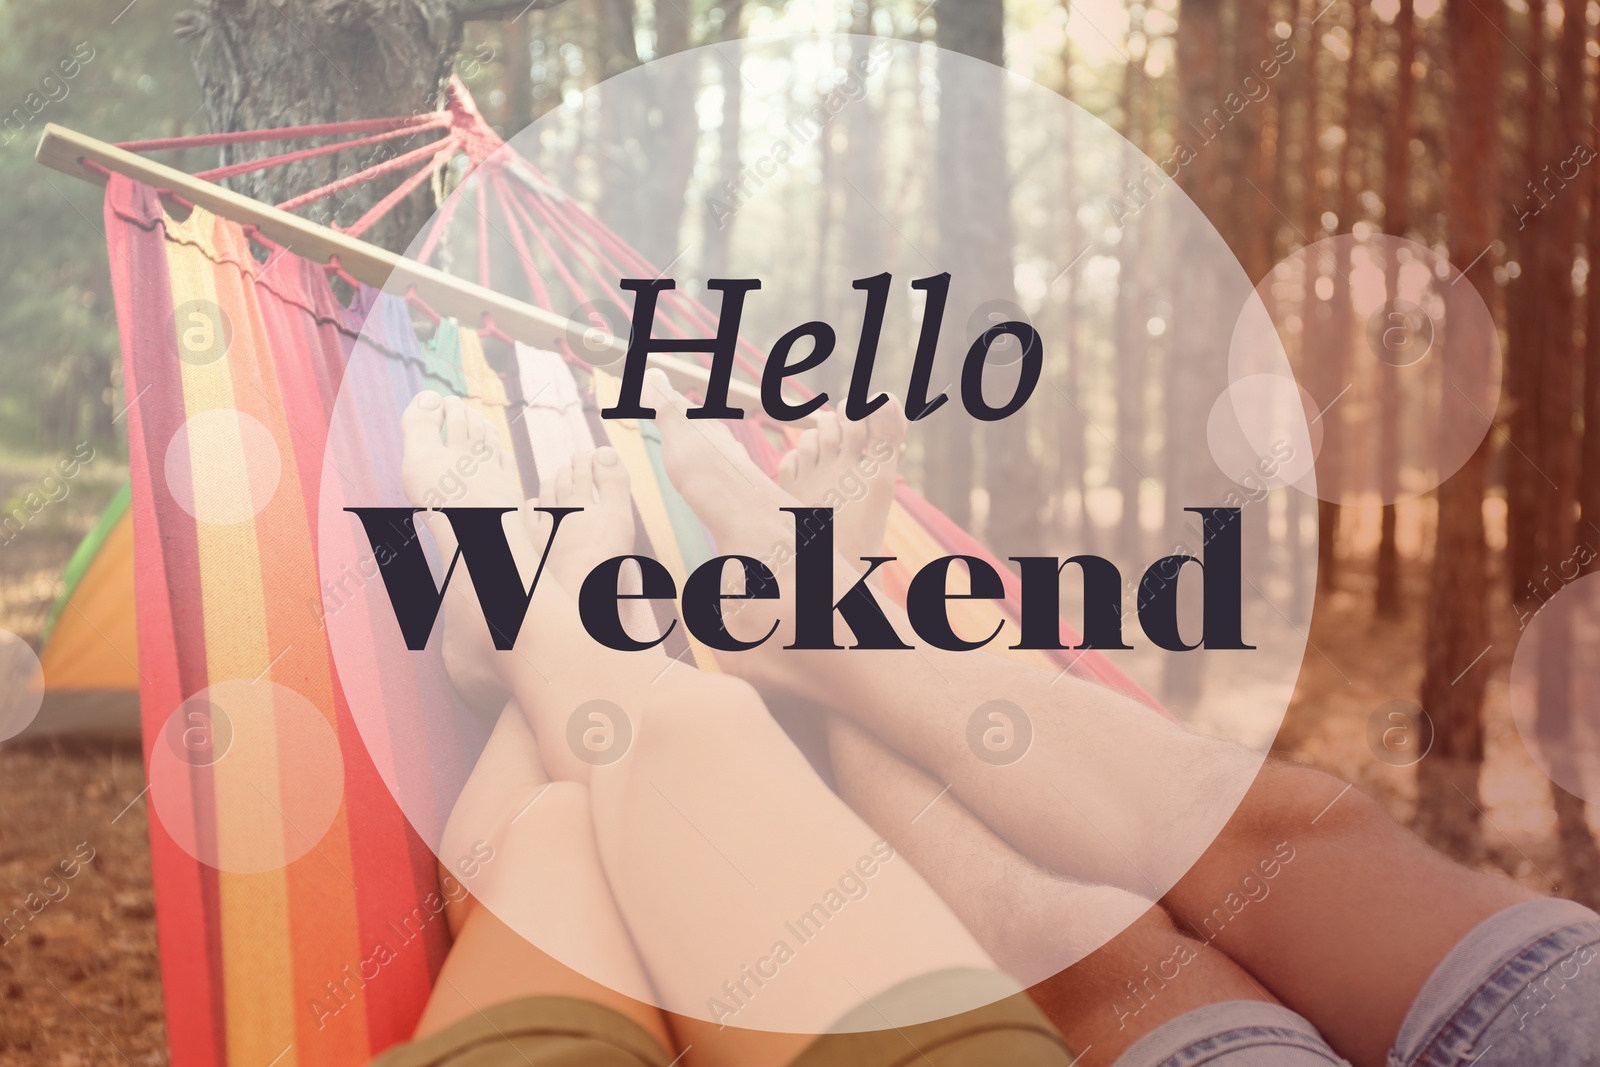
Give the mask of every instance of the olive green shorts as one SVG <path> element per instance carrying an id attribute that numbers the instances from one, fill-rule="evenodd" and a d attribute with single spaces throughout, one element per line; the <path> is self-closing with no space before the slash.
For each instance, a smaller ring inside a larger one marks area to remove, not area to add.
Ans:
<path id="1" fill-rule="evenodd" d="M 614 1010 L 589 1001 L 555 996 L 538 996 L 496 1004 L 437 1033 L 392 1049 L 375 1060 L 370 1067 L 526 1067 L 530 1062 L 541 1067 L 670 1067 L 674 1056 L 641 1026 Z M 941 1019 L 888 1029 L 826 1034 L 815 1039 L 793 1062 L 792 1067 L 897 1067 L 928 1064 L 934 1067 L 987 1067 L 996 1063 L 1016 1067 L 1069 1067 L 1073 1059 L 1062 1038 L 1025 993 L 1016 993 L 977 1009 Z M 884 996 L 915 998 L 916 988 L 947 979 L 948 975 L 932 975 L 912 981 Z"/>

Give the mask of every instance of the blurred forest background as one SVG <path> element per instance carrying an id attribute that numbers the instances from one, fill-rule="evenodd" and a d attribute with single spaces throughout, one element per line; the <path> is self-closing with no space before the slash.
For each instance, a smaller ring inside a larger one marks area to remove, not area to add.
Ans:
<path id="1" fill-rule="evenodd" d="M 556 107 L 579 108 L 586 87 L 661 55 L 769 34 L 840 30 L 927 42 L 1009 67 L 1095 113 L 1157 161 L 1197 135 L 1210 142 L 1177 177 L 1256 282 L 1298 247 L 1337 234 L 1403 236 L 1446 254 L 1495 313 L 1505 354 L 1504 395 L 1483 446 L 1441 489 L 1408 503 L 1303 506 L 1321 534 L 1312 646 L 1276 751 L 1345 774 L 1457 858 L 1505 871 L 1536 888 L 1600 904 L 1600 815 L 1537 772 L 1510 720 L 1507 675 L 1522 627 L 1542 603 L 1589 566 L 1600 543 L 1600 285 L 1589 285 L 1590 249 L 1600 249 L 1599 131 L 1600 4 L 1592 0 L 1068 0 L 571 0 L 502 6 L 491 1 L 212 3 L 196 11 L 175 0 L 12 2 L 0 7 L 0 170 L 11 193 L 0 202 L 0 500 L 12 514 L 58 459 L 88 445 L 97 455 L 62 503 L 0 540 L 0 626 L 35 639 L 67 555 L 122 477 L 124 404 L 98 190 L 37 166 L 31 156 L 44 123 L 55 121 L 111 142 L 431 109 L 438 76 L 454 67 L 504 137 Z M 1103 522 L 1092 512 L 1098 491 L 1136 500 L 1138 474 L 1104 458 L 1112 450 L 1062 396 L 1040 394 L 1030 415 L 1040 484 L 1058 487 L 1016 531 L 985 530 L 995 544 L 1027 538 L 1094 551 L 1095 538 L 1138 533 L 1132 507 Z M 722 83 L 720 114 L 641 116 L 638 137 L 680 146 L 677 161 L 659 168 L 650 255 L 663 262 L 686 227 L 705 227 L 708 194 L 741 174 L 741 86 L 736 66 L 707 60 L 701 77 Z M 137 767 L 98 750 L 71 763 L 0 747 L 0 875 L 22 887 L 57 846 L 24 840 L 25 815 L 65 781 L 114 810 L 136 792 Z M 1135 442 L 1166 418 L 1162 384 L 1174 334 L 1158 318 L 1114 323 L 1115 344 L 1086 345 L 1070 373 L 1111 383 L 1114 437 Z M 136 1007 L 149 983 L 151 939 L 129 933 L 126 954 L 145 968 L 85 977 L 106 987 L 11 1035 L 14 1048 L 47 1025 L 78 1029 L 85 1004 L 140 1059 L 162 1063 L 158 1009 Z M 336 48 L 342 42 L 394 37 L 365 60 L 408 72 L 371 99 L 311 100 L 296 79 L 328 78 L 313 62 L 276 62 Z M 1384 760 L 1371 741 L 1373 716 L 1395 699 L 1419 702 L 1434 725 L 1432 751 L 1414 767 Z M 94 922 L 149 919 L 140 884 L 141 814 L 115 826 L 129 862 L 80 937 L 95 942 Z M 863 161 L 871 114 L 855 114 L 821 143 L 821 165 L 805 179 L 842 190 Z M 582 145 L 550 142 L 538 162 L 558 182 L 584 182 Z M 952 516 L 969 518 L 972 484 L 928 487 Z M 419 206 L 374 239 L 402 248 L 432 205 Z M 812 224 L 843 239 L 851 225 L 843 192 Z M 172 161 L 188 170 L 215 165 L 215 153 L 193 149 Z M 1280 68 L 1257 98 L 1245 80 L 1276 60 Z M 385 60 L 406 46 L 428 61 Z M 1158 262 L 1169 249 L 1123 250 Z M 294 172 L 271 181 L 320 184 Z"/>

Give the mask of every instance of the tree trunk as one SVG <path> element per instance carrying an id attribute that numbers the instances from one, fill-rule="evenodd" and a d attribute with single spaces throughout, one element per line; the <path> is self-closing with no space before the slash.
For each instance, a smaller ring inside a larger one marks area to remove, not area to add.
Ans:
<path id="1" fill-rule="evenodd" d="M 534 120 L 534 106 L 531 47 L 531 18 L 525 17 L 508 22 L 505 28 L 506 106 L 507 119 L 505 133 L 508 139 L 513 137 Z"/>
<path id="2" fill-rule="evenodd" d="M 1227 170 L 1238 179 L 1230 185 L 1230 211 L 1222 232 L 1252 283 L 1259 283 L 1273 266 L 1271 230 L 1266 214 L 1273 210 L 1258 191 L 1267 189 L 1269 167 L 1277 142 L 1265 139 L 1270 96 L 1241 110 L 1230 125 L 1226 147 Z M 1261 65 L 1271 60 L 1273 21 L 1268 0 L 1235 0 L 1234 23 L 1236 27 L 1232 85 L 1236 91 L 1242 88 L 1248 93 L 1253 85 L 1264 84 Z"/>
<path id="3" fill-rule="evenodd" d="M 816 254 L 811 266 L 811 288 L 813 305 L 822 321 L 830 321 L 829 314 L 835 299 L 830 271 L 832 260 L 831 252 L 839 225 L 836 204 L 840 198 L 841 174 L 840 152 L 835 148 L 834 138 L 826 132 L 817 138 L 819 189 L 817 198 L 816 243 Z"/>
<path id="4" fill-rule="evenodd" d="M 1485 745 L 1481 706 L 1489 669 L 1481 659 L 1488 647 L 1485 574 L 1487 554 L 1482 514 L 1489 444 L 1488 436 L 1461 469 L 1439 487 L 1436 546 L 1426 623 L 1425 668 L 1420 701 L 1435 726 L 1434 750 L 1418 765 L 1417 829 L 1450 855 L 1471 860 L 1480 848 L 1478 779 Z M 1503 57 L 1504 0 L 1449 0 L 1445 15 L 1452 70 L 1459 72 L 1449 102 L 1450 160 L 1446 189 L 1450 260 L 1468 266 L 1467 280 L 1486 304 L 1494 299 L 1493 256 L 1488 250 L 1499 229 L 1498 166 L 1499 87 Z M 1462 363 L 1482 366 L 1492 359 L 1493 338 L 1461 334 L 1451 339 Z M 1480 418 L 1460 391 L 1444 388 L 1440 398 L 1442 422 Z M 1458 286 L 1446 286 L 1446 332 L 1462 319 L 1450 305 L 1473 296 Z"/>
<path id="5" fill-rule="evenodd" d="M 1308 243 L 1316 240 L 1324 229 L 1322 215 L 1326 205 L 1323 178 L 1320 65 L 1322 29 L 1313 22 L 1325 8 L 1315 0 L 1303 0 L 1299 11 L 1306 35 L 1304 64 L 1306 81 L 1305 124 L 1301 132 L 1301 237 Z M 1344 410 L 1332 401 L 1340 388 L 1335 367 L 1334 351 L 1337 343 L 1328 328 L 1334 313 L 1330 303 L 1321 299 L 1316 290 L 1325 264 L 1323 256 L 1302 256 L 1305 273 L 1301 305 L 1300 372 L 1309 393 L 1323 409 L 1324 427 L 1339 423 Z M 1337 585 L 1338 470 L 1337 446 L 1323 450 L 1317 463 L 1318 587 L 1329 591 Z M 1340 436 L 1336 430 L 1328 435 L 1336 442 Z"/>
<path id="6" fill-rule="evenodd" d="M 1545 262 L 1544 243 L 1552 232 L 1549 214 L 1540 210 L 1544 202 L 1535 190 L 1545 158 L 1544 115 L 1548 84 L 1543 74 L 1545 27 L 1542 4 L 1530 5 L 1523 131 L 1522 175 L 1526 184 L 1518 192 L 1513 208 L 1520 275 L 1510 283 L 1507 293 L 1507 321 L 1508 347 L 1505 381 L 1510 441 L 1514 447 L 1505 455 L 1508 538 L 1506 558 L 1510 595 L 1514 606 L 1533 596 L 1530 586 L 1543 554 L 1539 498 L 1547 485 L 1538 470 L 1543 435 L 1538 414 L 1547 330 L 1540 287 Z"/>
<path id="7" fill-rule="evenodd" d="M 860 268 L 879 262 L 881 247 L 878 237 L 882 224 L 874 205 L 884 202 L 885 180 L 882 118 L 871 97 L 865 96 L 851 103 L 837 119 L 846 134 L 846 149 L 836 168 L 848 184 L 843 184 L 843 228 L 838 237 L 843 263 L 851 266 L 850 280 L 860 275 Z M 819 302 L 819 308 L 830 308 L 831 315 L 825 320 L 835 324 L 838 338 L 859 337 L 864 318 L 865 303 L 857 292 L 827 285 L 830 303 Z M 857 71 L 870 62 L 875 7 L 875 0 L 863 0 L 853 5 L 851 64 Z M 823 380 L 832 396 L 845 396 L 852 362 L 835 358 L 824 365 Z"/>
<path id="8" fill-rule="evenodd" d="M 1541 364 L 1537 415 L 1543 447 L 1537 462 L 1556 487 L 1540 493 L 1539 542 L 1546 563 L 1553 569 L 1574 553 L 1573 484 L 1577 468 L 1578 444 L 1575 422 L 1575 369 L 1580 357 L 1575 336 L 1575 295 L 1572 284 L 1581 190 L 1562 173 L 1576 146 L 1586 140 L 1584 123 L 1586 0 L 1564 0 L 1564 21 L 1558 46 L 1555 179 L 1559 184 L 1543 214 L 1548 216 L 1549 229 L 1542 249 L 1540 283 L 1547 329 Z M 1564 618 L 1554 627 L 1547 624 L 1540 650 L 1542 659 L 1538 714 L 1540 734 L 1566 740 L 1574 736 L 1571 678 L 1572 639 Z M 1583 801 L 1553 783 L 1567 893 L 1588 903 L 1600 898 L 1600 853 L 1589 830 Z"/>
<path id="9" fill-rule="evenodd" d="M 1210 272 L 1190 269 L 1184 265 L 1204 261 L 1204 250 L 1178 247 L 1174 256 L 1174 321 L 1180 325 L 1164 348 L 1167 370 L 1162 384 L 1167 393 L 1163 465 L 1165 534 L 1169 545 L 1195 543 L 1177 488 L 1192 484 L 1198 462 L 1192 443 L 1205 440 L 1205 414 L 1193 400 L 1200 390 L 1200 370 L 1212 357 L 1201 339 L 1214 337 L 1221 300 L 1219 280 Z M 1178 87 L 1178 140 L 1203 140 L 1205 120 L 1223 97 L 1218 61 L 1222 22 L 1222 0 L 1181 0 L 1176 37 L 1176 68 Z M 1224 218 L 1227 212 L 1226 200 L 1220 197 L 1221 155 L 1213 146 L 1198 144 L 1192 162 L 1178 173 L 1180 187 L 1210 220 Z M 1164 657 L 1162 687 L 1167 699 L 1180 705 L 1191 701 L 1200 693 L 1202 660 L 1198 656 L 1178 655 Z M 1195 227 L 1185 228 L 1190 241 L 1202 240 Z"/>
<path id="10" fill-rule="evenodd" d="M 599 215 L 602 221 L 636 247 L 647 240 L 641 236 L 652 220 L 647 182 L 642 180 L 652 161 L 647 158 L 648 116 L 653 103 L 636 80 L 631 89 L 608 92 L 605 106 L 596 114 L 597 138 L 594 148 L 602 164 Z M 596 0 L 594 11 L 595 51 L 600 81 L 637 67 L 640 61 L 637 49 L 635 15 L 632 0 Z"/>
<path id="11" fill-rule="evenodd" d="M 731 0 L 724 5 L 723 42 L 717 46 L 720 60 L 717 64 L 723 92 L 718 138 L 719 186 L 728 196 L 729 204 L 740 203 L 740 197 L 736 191 L 741 169 L 740 144 L 743 105 L 742 100 L 743 78 L 740 71 L 742 52 L 739 38 L 744 0 Z M 732 227 L 737 214 L 722 215 L 716 212 L 707 212 L 704 263 L 706 278 L 717 277 L 726 271 Z"/>
<path id="12" fill-rule="evenodd" d="M 1593 547 L 1600 536 L 1600 167 L 1590 163 L 1587 233 L 1585 244 L 1589 268 L 1585 285 L 1584 307 L 1585 325 L 1583 363 L 1582 436 L 1578 493 L 1582 521 L 1578 539 Z M 1584 570 L 1589 573 L 1595 568 L 1592 561 Z M 1594 110 L 1600 116 L 1600 99 Z M 1598 144 L 1591 144 L 1591 148 L 1600 149 Z"/>
<path id="13" fill-rule="evenodd" d="M 463 18 L 473 12 L 447 0 L 307 0 L 293 4 L 209 0 L 179 17 L 179 36 L 194 43 L 193 60 L 213 132 L 231 132 L 436 111 L 460 44 Z M 275 204 L 437 138 L 431 133 L 238 176 L 225 182 L 233 190 Z M 403 250 L 435 210 L 425 185 L 364 234 L 367 239 L 393 250 Z M 318 220 L 350 224 L 405 178 L 403 173 L 365 183 L 310 206 L 301 213 Z M 223 145 L 220 163 L 227 164 L 284 152 L 280 144 Z"/>
<path id="14" fill-rule="evenodd" d="M 1060 205 L 1063 221 L 1064 257 L 1069 259 L 1063 284 L 1067 286 L 1062 325 L 1064 368 L 1062 392 L 1049 397 L 1055 414 L 1055 447 L 1058 473 L 1055 484 L 1060 504 L 1056 514 L 1058 531 L 1068 536 L 1068 542 L 1087 552 L 1096 551 L 1086 500 L 1087 435 L 1090 431 L 1079 411 L 1085 345 L 1081 341 L 1083 305 L 1081 298 L 1082 260 L 1070 261 L 1084 245 L 1083 229 L 1077 214 L 1080 203 L 1080 182 L 1076 144 L 1081 122 L 1075 112 L 1065 115 L 1064 190 Z M 1072 100 L 1073 42 L 1070 33 L 1062 38 L 1060 95 Z M 1063 25 L 1071 23 L 1071 0 L 1063 0 Z M 1132 126 L 1137 120 L 1125 115 L 1125 121 Z"/>
<path id="15" fill-rule="evenodd" d="M 1410 164 L 1415 82 L 1412 69 L 1416 58 L 1414 0 L 1402 0 L 1394 24 L 1397 37 L 1397 88 L 1388 120 L 1384 150 L 1384 217 L 1386 233 L 1404 238 L 1410 226 Z M 1379 452 L 1380 491 L 1384 500 L 1376 568 L 1375 614 L 1380 618 L 1393 619 L 1402 612 L 1398 551 L 1396 539 L 1396 499 L 1399 494 L 1400 412 L 1399 393 L 1387 374 L 1380 379 Z M 1399 263 L 1388 262 L 1386 272 L 1386 300 L 1393 302 L 1398 296 Z"/>
<path id="16" fill-rule="evenodd" d="M 1277 156 L 1271 179 L 1270 204 L 1287 205 L 1291 203 L 1292 162 L 1288 149 L 1293 128 L 1294 98 L 1298 96 L 1303 99 L 1316 89 L 1302 62 L 1297 58 L 1280 91 L 1274 94 L 1276 102 L 1276 134 Z M 1293 613 L 1298 617 L 1305 617 L 1310 593 L 1305 582 L 1303 520 L 1308 498 L 1301 492 L 1289 492 L 1286 503 L 1287 550 L 1285 563 L 1287 580 L 1291 586 Z M 1274 263 L 1280 261 L 1298 242 L 1297 230 L 1281 210 L 1274 208 L 1270 216 L 1271 254 Z M 1291 0 L 1286 5 L 1286 13 L 1293 15 L 1295 4 Z M 1269 304 L 1269 311 L 1275 311 L 1274 305 Z"/>
<path id="17" fill-rule="evenodd" d="M 663 83 L 657 99 L 674 102 L 674 106 L 655 106 L 640 135 L 645 147 L 646 173 L 634 178 L 647 200 L 639 230 L 639 251 L 650 261 L 663 269 L 683 252 L 682 225 L 698 142 L 698 117 L 692 108 L 675 106 L 675 102 L 688 99 L 700 76 L 701 62 L 680 59 L 672 65 L 670 75 L 657 70 L 652 75 Z M 654 5 L 655 35 L 654 57 L 659 58 L 687 51 L 691 43 L 691 25 L 686 3 L 659 2 Z M 729 16 L 734 27 L 740 25 L 735 9 Z"/>
<path id="18" fill-rule="evenodd" d="M 1343 443 L 1350 440 L 1342 394 L 1350 383 L 1353 311 L 1351 284 L 1351 244 L 1346 240 L 1338 243 L 1332 277 L 1331 326 L 1323 355 L 1328 392 L 1318 398 L 1323 406 L 1321 420 L 1325 437 L 1336 443 L 1323 454 L 1326 461 L 1318 474 L 1318 487 L 1333 499 L 1319 513 L 1319 521 L 1326 523 L 1318 543 L 1326 564 L 1321 573 L 1325 588 L 1335 588 L 1338 563 L 1336 538 L 1339 507 L 1350 473 L 1345 464 L 1349 450 Z M 1349 32 L 1343 122 L 1345 138 L 1339 154 L 1336 177 L 1335 224 L 1338 233 L 1350 234 L 1355 220 L 1362 159 L 1356 140 L 1367 128 L 1361 105 L 1360 79 L 1365 25 L 1369 10 L 1365 4 L 1352 7 Z"/>
<path id="19" fill-rule="evenodd" d="M 636 14 L 633 0 L 597 0 L 596 7 L 602 80 L 632 69 L 641 63 L 637 47 Z"/>
<path id="20" fill-rule="evenodd" d="M 968 317 L 981 308 L 1015 308 L 1012 255 L 1013 239 L 1005 130 L 1005 85 L 1001 75 L 979 78 L 955 73 L 968 65 L 941 54 L 937 205 L 942 265 L 954 273 L 935 389 L 959 380 L 961 360 L 976 334 Z M 1020 414 L 991 425 L 982 436 L 984 483 L 991 501 L 985 535 L 1001 556 L 1020 555 L 1036 550 L 1039 542 L 1039 483 L 1029 447 L 1027 418 Z M 972 423 L 964 416 L 951 415 L 930 444 L 929 494 L 956 522 L 969 522 L 975 472 Z M 943 49 L 1002 66 L 1004 59 L 1003 0 L 938 0 L 935 42 Z M 1004 365 L 991 362 L 986 378 L 995 397 L 1007 396 L 1021 362 Z M 984 169 L 973 165 L 973 160 L 989 161 Z"/>
<path id="21" fill-rule="evenodd" d="M 1119 263 L 1115 309 L 1116 456 L 1113 460 L 1122 507 L 1118 531 L 1118 549 L 1136 558 L 1142 542 L 1139 501 L 1144 475 L 1146 446 L 1143 413 L 1149 335 L 1139 311 L 1146 306 L 1138 280 L 1141 276 L 1136 226 L 1123 227 L 1117 250 Z M 1142 145 L 1139 123 L 1143 77 L 1130 62 L 1124 67 L 1121 100 L 1125 137 L 1136 146 Z M 1142 159 L 1129 153 L 1123 159 L 1123 188 L 1133 188 Z M 1083 432 L 1084 416 L 1075 411 L 1069 413 L 1071 424 Z M 1142 16 L 1132 15 L 1131 28 L 1142 30 Z M 1070 245 L 1074 255 L 1078 247 L 1074 240 Z"/>

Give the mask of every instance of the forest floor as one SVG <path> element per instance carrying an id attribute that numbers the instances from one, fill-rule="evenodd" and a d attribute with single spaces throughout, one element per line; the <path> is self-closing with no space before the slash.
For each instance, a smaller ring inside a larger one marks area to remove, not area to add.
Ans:
<path id="1" fill-rule="evenodd" d="M 134 745 L 31 742 L 0 744 L 0 916 L 23 904 L 30 893 L 45 896 L 45 880 L 61 861 L 93 853 L 93 858 L 49 902 L 17 937 L 0 931 L 0 1065 L 166 1064 L 167 1057 L 156 942 L 141 761 Z M 1416 772 L 1377 760 L 1368 740 L 1369 719 L 1387 701 L 1415 696 L 1420 679 L 1421 611 L 1427 588 L 1426 567 L 1413 561 L 1404 569 L 1406 613 L 1381 624 L 1372 620 L 1370 560 L 1345 560 L 1338 591 L 1320 595 L 1298 688 L 1273 750 L 1280 756 L 1336 772 L 1375 796 L 1403 823 L 1411 818 Z M 1548 786 L 1520 743 L 1509 712 L 1506 683 L 1518 620 L 1503 598 L 1491 608 L 1494 643 L 1473 669 L 1488 673 L 1488 753 L 1482 780 L 1484 855 L 1480 862 L 1547 894 L 1560 891 L 1561 865 Z M 61 568 L 124 474 L 112 461 L 96 461 L 74 483 L 67 497 L 42 511 L 12 542 L 0 547 L 0 626 L 35 641 L 55 594 Z M 47 461 L 0 455 L 0 503 L 37 481 Z"/>
<path id="2" fill-rule="evenodd" d="M 0 918 L 9 917 L 32 896 L 38 911 L 21 929 L 0 926 L 0 1065 L 165 1064 L 167 1060 L 152 899 L 141 756 L 134 745 L 0 743 Z M 34 493 L 44 502 L 19 531 L 0 531 L 0 626 L 35 644 L 58 592 L 63 566 L 126 476 L 126 468 L 110 457 L 96 456 L 70 479 L 44 481 L 58 458 L 0 452 L 0 502 L 7 514 Z M 60 877 L 63 860 L 77 873 L 70 880 Z"/>

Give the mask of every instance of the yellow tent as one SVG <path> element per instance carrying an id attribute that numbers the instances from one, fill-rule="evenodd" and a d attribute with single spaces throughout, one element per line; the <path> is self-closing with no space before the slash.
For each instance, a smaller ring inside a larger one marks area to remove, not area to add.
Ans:
<path id="1" fill-rule="evenodd" d="M 122 487 L 64 569 L 64 587 L 45 626 L 42 659 L 46 700 L 28 735 L 73 734 L 119 736 L 138 736 L 138 682 L 133 567 L 133 536 L 128 486 Z"/>

